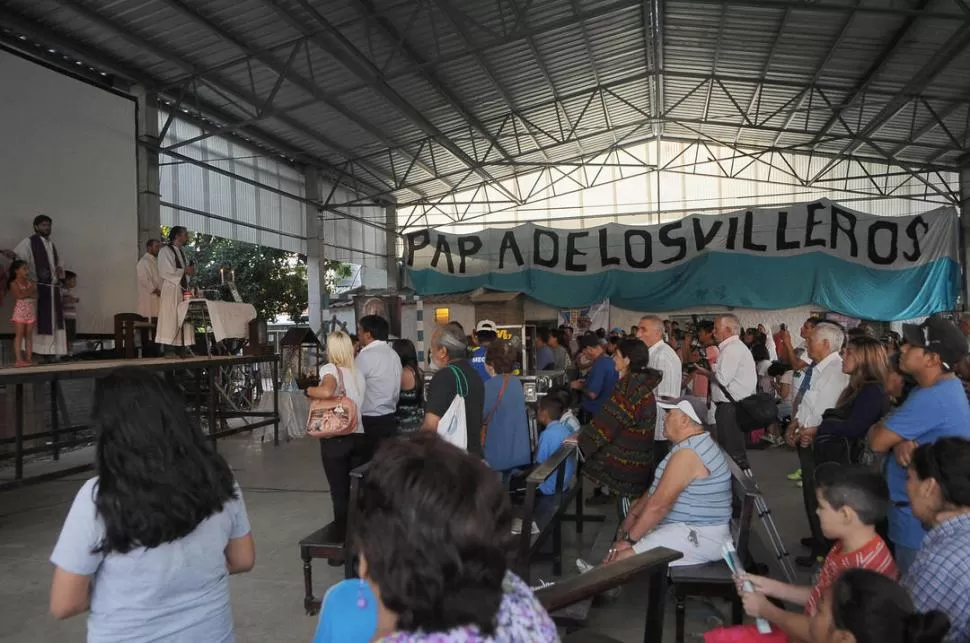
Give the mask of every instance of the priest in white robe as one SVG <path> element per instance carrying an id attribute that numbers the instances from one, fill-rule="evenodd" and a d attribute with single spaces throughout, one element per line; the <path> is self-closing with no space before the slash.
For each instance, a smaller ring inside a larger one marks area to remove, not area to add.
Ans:
<path id="1" fill-rule="evenodd" d="M 34 234 L 21 242 L 14 251 L 18 258 L 28 263 L 30 279 L 37 284 L 37 322 L 34 326 L 33 337 L 33 353 L 55 357 L 67 354 L 67 338 L 63 316 L 61 282 L 64 278 L 64 268 L 57 251 L 56 247 L 50 239 L 52 228 L 52 219 L 45 215 L 39 215 L 33 220 Z"/>
<path id="2" fill-rule="evenodd" d="M 160 249 L 157 260 L 159 275 L 162 281 L 155 341 L 163 347 L 165 356 L 175 356 L 180 354 L 184 357 L 189 356 L 190 352 L 186 347 L 192 344 L 194 338 L 191 326 L 187 327 L 179 319 L 178 308 L 183 299 L 183 292 L 188 289 L 188 277 L 194 272 L 194 268 L 188 262 L 183 249 L 187 239 L 187 232 L 184 227 L 176 226 L 169 231 L 169 243 Z"/>
<path id="3" fill-rule="evenodd" d="M 151 239 L 146 242 L 146 251 L 137 264 L 138 298 L 137 313 L 145 318 L 154 319 L 158 317 L 159 305 L 161 293 L 162 280 L 159 274 L 157 258 L 161 247 L 160 241 L 156 239 Z"/>

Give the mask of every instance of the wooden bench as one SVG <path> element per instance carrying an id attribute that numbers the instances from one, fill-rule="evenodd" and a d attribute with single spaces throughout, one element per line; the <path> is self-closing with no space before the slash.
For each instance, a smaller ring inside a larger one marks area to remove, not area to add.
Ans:
<path id="1" fill-rule="evenodd" d="M 536 553 L 551 534 L 552 540 L 553 575 L 561 576 L 562 558 L 562 518 L 569 504 L 576 499 L 581 488 L 577 470 L 569 486 L 565 484 L 566 466 L 571 457 L 575 462 L 577 450 L 576 445 L 564 444 L 544 462 L 535 467 L 527 477 L 525 499 L 521 508 L 521 532 L 515 535 L 511 566 L 514 571 L 528 583 L 530 578 L 530 562 Z M 556 482 L 555 493 L 551 495 L 539 494 L 538 487 L 554 474 Z M 538 528 L 538 533 L 533 535 L 531 527 L 534 522 Z M 577 530 L 581 529 L 581 522 L 577 522 Z M 576 512 L 581 516 L 581 509 Z"/>
<path id="2" fill-rule="evenodd" d="M 615 563 L 600 566 L 586 573 L 538 590 L 534 593 L 547 611 L 552 613 L 582 601 L 588 600 L 604 592 L 628 583 L 639 576 L 649 575 L 649 588 L 646 599 L 644 643 L 656 643 L 662 640 L 665 602 L 667 587 L 668 567 L 670 563 L 683 557 L 681 552 L 665 548 L 656 548 Z M 621 643 L 615 639 L 583 629 L 566 636 L 562 643 Z"/>
<path id="3" fill-rule="evenodd" d="M 312 559 L 343 560 L 345 578 L 356 577 L 356 564 L 353 551 L 344 541 L 344 534 L 337 532 L 335 523 L 331 522 L 322 528 L 301 539 L 299 543 L 301 559 L 303 560 L 303 572 L 305 589 L 304 608 L 308 615 L 314 615 L 319 611 L 322 599 L 316 597 L 313 592 L 312 581 Z M 368 463 L 351 471 L 351 483 L 347 533 L 353 533 L 353 527 L 359 501 L 360 483 L 363 476 L 370 467 Z"/>
<path id="4" fill-rule="evenodd" d="M 677 643 L 683 643 L 685 635 L 686 602 L 687 596 L 698 596 L 727 599 L 732 605 L 732 620 L 734 624 L 741 624 L 743 619 L 743 606 L 736 590 L 732 573 L 724 560 L 698 565 L 670 567 L 670 583 L 675 595 L 676 602 L 675 621 Z M 740 559 L 747 569 L 751 569 L 751 559 L 749 545 L 752 518 L 755 512 L 756 502 L 760 494 L 755 482 L 744 473 L 727 453 L 722 451 L 731 471 L 733 494 L 733 508 L 732 531 L 734 544 Z"/>

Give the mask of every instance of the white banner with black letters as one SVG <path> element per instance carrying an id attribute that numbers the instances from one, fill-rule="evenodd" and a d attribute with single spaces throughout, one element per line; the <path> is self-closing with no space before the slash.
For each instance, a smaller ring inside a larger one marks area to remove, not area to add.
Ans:
<path id="1" fill-rule="evenodd" d="M 953 208 L 942 208 L 914 216 L 882 217 L 855 211 L 826 200 L 780 208 L 748 210 L 716 215 L 697 214 L 664 224 L 645 226 L 613 224 L 579 230 L 560 230 L 528 224 L 509 229 L 491 229 L 465 234 L 450 234 L 427 228 L 406 234 L 404 260 L 417 290 L 422 293 L 460 292 L 480 287 L 520 291 L 551 305 L 575 307 L 610 298 L 614 304 L 654 310 L 718 303 L 769 308 L 816 303 L 847 314 L 859 313 L 858 306 L 844 305 L 859 293 L 851 283 L 840 287 L 837 280 L 853 278 L 870 285 L 897 286 L 893 305 L 907 310 L 945 307 L 955 296 L 953 268 L 959 272 L 958 220 Z M 798 297 L 753 295 L 750 291 L 773 287 L 796 290 Z M 820 272 L 835 280 L 816 292 Z M 670 292 L 670 282 L 680 282 L 680 294 Z M 887 306 L 875 306 L 881 314 L 887 314 Z M 901 305 L 909 297 L 914 303 Z"/>

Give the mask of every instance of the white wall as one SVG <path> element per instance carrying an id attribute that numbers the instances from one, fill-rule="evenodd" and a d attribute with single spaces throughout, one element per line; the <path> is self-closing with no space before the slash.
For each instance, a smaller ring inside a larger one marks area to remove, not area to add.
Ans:
<path id="1" fill-rule="evenodd" d="M 554 307 L 548 306 L 530 298 L 526 298 L 524 305 L 524 319 L 531 322 L 542 321 L 554 322 L 554 326 L 558 324 L 558 319 L 559 309 Z"/>
<path id="2" fill-rule="evenodd" d="M 356 334 L 356 313 L 352 306 L 327 309 L 323 310 L 324 337 L 319 338 L 325 342 L 325 335 L 331 332 L 333 318 L 336 317 L 337 325 L 346 323 L 346 329 L 349 334 Z"/>
<path id="3" fill-rule="evenodd" d="M 137 297 L 135 265 L 138 260 L 135 125 L 135 101 L 111 93 L 19 57 L 0 51 L 0 87 L 4 88 L 0 102 L 0 248 L 11 248 L 33 233 L 31 222 L 36 215 L 44 213 L 53 219 L 53 238 L 64 266 L 78 274 L 78 331 L 86 333 L 112 333 L 115 313 L 136 311 Z M 9 297 L 0 310 L 0 332 L 11 332 L 9 321 L 12 303 Z"/>

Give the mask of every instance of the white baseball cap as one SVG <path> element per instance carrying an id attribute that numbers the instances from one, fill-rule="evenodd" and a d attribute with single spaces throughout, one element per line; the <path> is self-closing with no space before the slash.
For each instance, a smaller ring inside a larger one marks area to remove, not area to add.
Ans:
<path id="1" fill-rule="evenodd" d="M 497 327 L 494 321 L 488 320 L 480 320 L 476 326 L 476 332 L 496 332 Z"/>
<path id="2" fill-rule="evenodd" d="M 676 409 L 680 410 L 695 423 L 702 425 L 704 424 L 699 417 L 692 403 L 684 398 L 659 398 L 657 404 L 658 408 L 665 410 L 671 410 Z"/>

